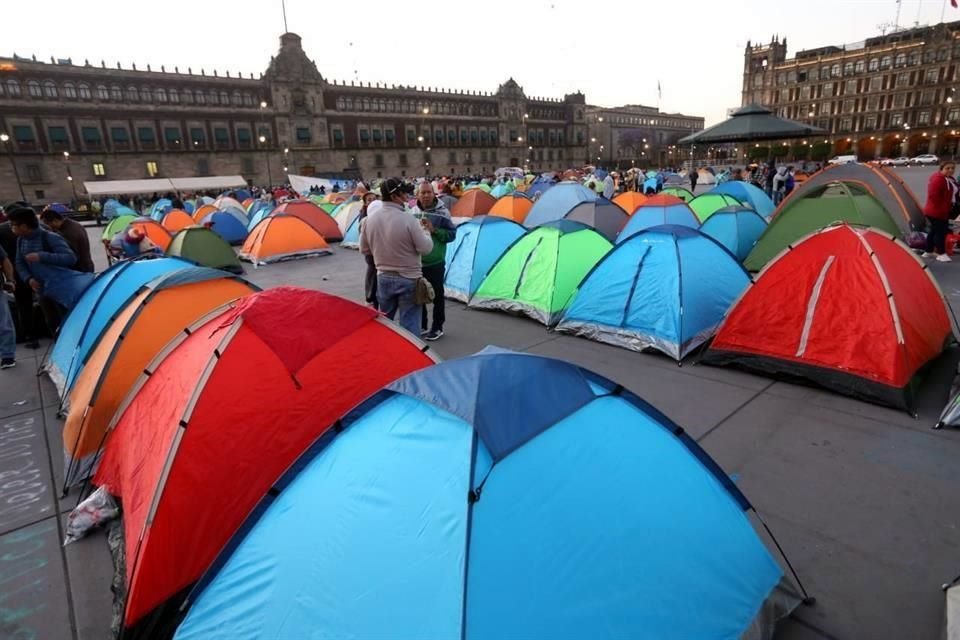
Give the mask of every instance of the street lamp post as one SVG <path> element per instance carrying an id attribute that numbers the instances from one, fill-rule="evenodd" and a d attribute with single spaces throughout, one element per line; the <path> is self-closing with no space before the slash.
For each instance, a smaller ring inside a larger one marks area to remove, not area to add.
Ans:
<path id="1" fill-rule="evenodd" d="M 22 201 L 26 202 L 26 198 L 15 160 L 13 156 L 12 148 L 9 143 L 10 139 L 9 135 L 5 133 L 0 133 L 0 143 L 3 143 L 9 156 Z"/>
<path id="2" fill-rule="evenodd" d="M 264 149 L 264 153 L 266 161 L 268 176 L 268 186 L 272 191 L 272 176 L 270 163 L 269 154 L 266 144 L 266 137 L 263 135 L 259 135 L 259 141 Z"/>
<path id="3" fill-rule="evenodd" d="M 66 165 L 67 179 L 70 183 L 72 189 L 73 197 L 73 202 L 70 207 L 74 207 L 77 199 L 77 193 L 75 184 L 70 164 L 70 155 L 69 151 L 64 151 L 63 154 L 65 165 Z"/>

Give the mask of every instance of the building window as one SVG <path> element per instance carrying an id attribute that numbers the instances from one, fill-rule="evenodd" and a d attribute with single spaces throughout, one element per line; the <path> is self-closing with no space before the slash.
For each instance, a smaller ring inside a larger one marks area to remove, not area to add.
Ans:
<path id="1" fill-rule="evenodd" d="M 831 76 L 834 77 L 840 77 L 842 69 L 840 64 L 835 64 L 831 66 Z"/>
<path id="2" fill-rule="evenodd" d="M 834 87 L 833 83 L 828 83 L 823 84 L 822 91 L 822 97 L 832 97 L 834 93 Z"/>
<path id="3" fill-rule="evenodd" d="M 902 108 L 906 105 L 907 93 L 899 93 L 894 95 L 894 99 L 893 103 L 894 107 Z"/>
<path id="4" fill-rule="evenodd" d="M 932 50 L 929 50 L 923 53 L 923 61 L 926 65 L 932 63 L 936 61 L 936 52 Z"/>
<path id="5" fill-rule="evenodd" d="M 853 100 L 845 100 L 842 105 L 843 113 L 853 113 L 854 109 L 855 101 Z"/>
<path id="6" fill-rule="evenodd" d="M 243 102 L 244 106 L 250 107 L 254 106 L 254 96 L 250 93 L 244 93 L 243 98 Z"/>
<path id="7" fill-rule="evenodd" d="M 6 83 L 7 92 L 10 97 L 19 97 L 21 94 L 21 87 L 18 81 L 14 79 L 9 79 Z"/>
<path id="8" fill-rule="evenodd" d="M 890 115 L 890 126 L 902 126 L 904 121 L 902 113 L 895 113 Z"/>
<path id="9" fill-rule="evenodd" d="M 490 131 L 489 135 L 491 144 L 495 144 L 497 141 L 497 134 L 496 130 L 490 130 Z"/>
<path id="10" fill-rule="evenodd" d="M 852 119 L 848 117 L 846 118 L 842 118 L 840 122 L 840 130 L 846 132 L 851 131 L 852 127 Z"/>
<path id="11" fill-rule="evenodd" d="M 305 144 L 310 143 L 312 139 L 310 127 L 296 127 L 296 139 L 298 143 Z"/>
<path id="12" fill-rule="evenodd" d="M 939 77 L 939 69 L 935 68 L 926 71 L 925 80 L 925 84 L 937 84 Z"/>
<path id="13" fill-rule="evenodd" d="M 154 90 L 154 98 L 157 103 L 167 103 L 167 95 L 166 91 L 162 88 L 158 88 Z"/>
<path id="14" fill-rule="evenodd" d="M 849 95 L 857 93 L 857 80 L 848 80 L 845 84 L 845 95 Z"/>
<path id="15" fill-rule="evenodd" d="M 846 62 L 843 66 L 843 75 L 847 76 L 848 75 L 852 75 L 854 70 L 854 66 L 853 62 Z"/>
<path id="16" fill-rule="evenodd" d="M 883 78 L 879 76 L 875 76 L 870 79 L 870 83 L 869 88 L 870 91 L 878 91 L 882 89 L 882 84 Z"/>
<path id="17" fill-rule="evenodd" d="M 878 109 L 879 97 L 877 96 L 871 96 L 867 98 L 866 105 L 866 111 L 875 111 Z"/>
<path id="18" fill-rule="evenodd" d="M 236 134 L 238 146 L 241 148 L 247 149 L 251 147 L 252 142 L 251 129 L 244 127 L 236 129 Z"/>
<path id="19" fill-rule="evenodd" d="M 92 163 L 92 172 L 95 177 L 105 177 L 105 167 L 103 163 Z"/>
<path id="20" fill-rule="evenodd" d="M 920 64 L 921 57 L 919 52 L 912 52 L 909 57 L 909 65 L 914 66 Z"/>
<path id="21" fill-rule="evenodd" d="M 70 99 L 76 99 L 77 95 L 75 86 L 71 83 L 64 83 L 63 90 L 63 94 L 65 98 Z"/>
<path id="22" fill-rule="evenodd" d="M 17 125 L 13 127 L 14 139 L 16 142 L 19 149 L 30 150 L 35 148 L 36 142 L 32 126 Z"/>
<path id="23" fill-rule="evenodd" d="M 922 111 L 918 113 L 917 125 L 929 125 L 930 121 L 930 111 Z"/>
<path id="24" fill-rule="evenodd" d="M 230 106 L 230 97 L 227 91 L 219 91 L 219 101 L 222 106 Z"/>
<path id="25" fill-rule="evenodd" d="M 201 147 L 205 146 L 205 133 L 203 128 L 195 127 L 190 129 L 190 136 L 191 144 L 194 148 Z"/>
<path id="26" fill-rule="evenodd" d="M 953 122 L 960 121 L 960 108 L 951 108 L 947 115 L 947 122 Z"/>
<path id="27" fill-rule="evenodd" d="M 188 105 L 193 103 L 194 99 L 194 93 L 190 90 L 183 90 L 181 98 L 182 103 Z"/>
<path id="28" fill-rule="evenodd" d="M 905 53 L 897 54 L 894 60 L 894 67 L 901 67 L 906 66 L 907 61 L 907 57 Z"/>
<path id="29" fill-rule="evenodd" d="M 169 98 L 169 102 L 175 104 L 179 103 L 179 92 L 175 89 L 170 89 L 168 92 Z"/>
<path id="30" fill-rule="evenodd" d="M 854 63 L 854 71 L 859 74 L 865 71 L 866 64 L 864 60 L 859 60 Z"/>
<path id="31" fill-rule="evenodd" d="M 880 61 L 880 68 L 884 70 L 891 68 L 892 60 L 891 56 L 883 56 Z"/>
<path id="32" fill-rule="evenodd" d="M 108 88 L 104 85 L 97 85 L 96 90 L 96 96 L 98 100 L 102 101 L 106 101 L 110 100 L 110 92 Z M 67 84 L 64 88 L 65 94 L 69 91 L 75 95 L 75 91 L 72 85 Z M 75 97 L 71 95 L 67 97 Z"/>
<path id="33" fill-rule="evenodd" d="M 36 81 L 32 80 L 27 82 L 28 95 L 31 97 L 42 97 L 42 90 L 40 84 Z"/>
<path id="34" fill-rule="evenodd" d="M 201 90 L 196 90 L 194 94 L 195 104 L 202 105 L 206 104 L 206 94 Z"/>
<path id="35" fill-rule="evenodd" d="M 243 102 L 243 97 L 240 91 L 237 90 L 232 93 L 232 104 L 235 106 L 242 106 Z"/>
<path id="36" fill-rule="evenodd" d="M 876 129 L 877 121 L 877 117 L 874 113 L 865 117 L 864 122 L 864 129 L 867 133 Z"/>
<path id="37" fill-rule="evenodd" d="M 115 85 L 111 85 L 110 90 L 110 99 L 116 101 L 122 101 L 123 95 L 121 87 Z"/>
<path id="38" fill-rule="evenodd" d="M 868 71 L 873 72 L 878 71 L 880 66 L 880 62 L 879 58 L 871 58 L 868 63 Z"/>
<path id="39" fill-rule="evenodd" d="M 359 128 L 359 139 L 362 144 L 368 144 L 370 136 L 368 128 Z"/>
<path id="40" fill-rule="evenodd" d="M 78 94 L 80 99 L 84 100 L 88 100 L 92 99 L 92 93 L 89 85 L 85 83 L 80 83 L 78 86 Z"/>
<path id="41" fill-rule="evenodd" d="M 208 100 L 209 104 L 214 105 L 219 105 L 219 95 L 216 90 L 209 90 Z"/>
<path id="42" fill-rule="evenodd" d="M 153 94 L 150 88 L 144 86 L 140 91 L 140 96 L 142 102 L 149 103 L 153 100 Z"/>
<path id="43" fill-rule="evenodd" d="M 148 177 L 152 178 L 158 175 L 159 171 L 157 163 L 153 161 L 147 161 L 146 164 L 146 170 Z"/>
<path id="44" fill-rule="evenodd" d="M 933 104 L 934 98 L 934 89 L 928 89 L 921 92 L 920 103 L 922 105 L 929 105 Z"/>
<path id="45" fill-rule="evenodd" d="M 154 127 L 138 127 L 137 132 L 138 140 L 143 148 L 154 148 L 156 141 Z"/>
<path id="46" fill-rule="evenodd" d="M 84 144 L 87 148 L 94 149 L 100 148 L 102 142 L 100 129 L 97 127 L 85 126 L 81 128 L 81 136 Z"/>
<path id="47" fill-rule="evenodd" d="M 130 86 L 126 90 L 128 100 L 135 102 L 139 100 L 139 93 L 136 87 Z"/>
<path id="48" fill-rule="evenodd" d="M 214 127 L 214 143 L 217 148 L 225 148 L 229 146 L 229 136 L 227 128 L 223 127 Z"/>
<path id="49" fill-rule="evenodd" d="M 112 127 L 110 130 L 111 136 L 111 140 L 117 147 L 125 147 L 129 142 L 129 134 L 126 128 L 122 127 Z"/>
<path id="50" fill-rule="evenodd" d="M 181 133 L 179 128 L 171 127 L 164 127 L 164 138 L 168 149 L 177 149 L 182 148 Z"/>
<path id="51" fill-rule="evenodd" d="M 50 126 L 48 129 L 48 140 L 52 150 L 63 150 L 69 148 L 69 140 L 68 140 L 66 128 L 62 126 Z"/>
<path id="52" fill-rule="evenodd" d="M 342 147 L 344 143 L 344 132 L 340 127 L 336 127 L 332 129 L 332 133 L 334 144 L 333 146 Z M 408 131 L 408 135 L 413 132 Z"/>
<path id="53" fill-rule="evenodd" d="M 395 141 L 395 131 L 392 126 L 385 129 L 384 134 L 386 142 L 392 145 Z"/>
<path id="54" fill-rule="evenodd" d="M 382 130 L 379 128 L 374 128 L 372 131 L 372 137 L 374 142 L 378 143 L 382 142 Z"/>

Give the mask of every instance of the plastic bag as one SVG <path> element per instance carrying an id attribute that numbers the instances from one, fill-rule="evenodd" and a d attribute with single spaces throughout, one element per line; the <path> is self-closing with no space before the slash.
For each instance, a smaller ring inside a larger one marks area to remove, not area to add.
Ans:
<path id="1" fill-rule="evenodd" d="M 92 528 L 110 521 L 119 515 L 119 508 L 113 496 L 103 487 L 99 487 L 73 510 L 68 516 L 64 546 L 85 537 Z"/>

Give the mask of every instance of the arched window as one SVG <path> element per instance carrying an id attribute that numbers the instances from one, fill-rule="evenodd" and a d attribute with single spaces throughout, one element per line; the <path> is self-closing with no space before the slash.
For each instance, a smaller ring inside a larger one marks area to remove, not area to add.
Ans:
<path id="1" fill-rule="evenodd" d="M 179 103 L 179 93 L 175 88 L 171 88 L 168 92 L 169 102 L 174 104 Z"/>
<path id="2" fill-rule="evenodd" d="M 10 79 L 6 81 L 7 94 L 11 97 L 17 97 L 21 96 L 21 87 L 18 81 L 14 79 Z"/>
<path id="3" fill-rule="evenodd" d="M 232 104 L 235 106 L 242 106 L 243 101 L 243 97 L 240 91 L 234 91 L 232 95 Z"/>
<path id="4" fill-rule="evenodd" d="M 103 101 L 108 101 L 110 98 L 110 93 L 108 88 L 104 85 L 97 85 L 96 90 L 96 96 L 98 100 Z M 67 86 L 65 86 L 65 93 L 67 89 Z"/>
<path id="5" fill-rule="evenodd" d="M 343 98 L 337 98 L 336 101 L 336 109 L 339 111 L 343 111 L 345 106 L 345 104 Z"/>
<path id="6" fill-rule="evenodd" d="M 49 98 L 58 98 L 58 91 L 56 85 L 51 81 L 49 80 L 44 82 L 43 87 L 44 93 L 44 97 Z"/>
<path id="7" fill-rule="evenodd" d="M 63 97 L 70 99 L 76 99 L 77 95 L 76 88 L 73 83 L 68 82 L 63 85 Z"/>
<path id="8" fill-rule="evenodd" d="M 156 88 L 154 91 L 154 98 L 156 102 L 161 103 L 167 103 L 167 95 L 166 91 L 162 88 Z"/>
<path id="9" fill-rule="evenodd" d="M 367 98 L 363 98 L 362 101 L 362 106 L 360 110 L 365 111 L 370 111 L 370 100 Z"/>
<path id="10" fill-rule="evenodd" d="M 140 96 L 142 101 L 147 103 L 152 101 L 152 91 L 147 87 L 143 87 L 140 91 Z"/>
<path id="11" fill-rule="evenodd" d="M 353 111 L 354 109 L 354 103 L 352 97 L 348 97 L 344 99 L 345 105 L 345 110 L 348 111 Z"/>
<path id="12" fill-rule="evenodd" d="M 905 53 L 901 53 L 896 55 L 894 62 L 894 65 L 897 67 L 905 66 L 907 61 L 907 57 Z"/>
<path id="13" fill-rule="evenodd" d="M 181 99 L 183 104 L 192 104 L 194 100 L 194 95 L 191 90 L 187 89 L 188 90 L 183 90 Z"/>
<path id="14" fill-rule="evenodd" d="M 42 90 L 39 82 L 33 80 L 29 80 L 27 84 L 28 93 L 30 97 L 42 97 Z"/>
<path id="15" fill-rule="evenodd" d="M 208 97 L 209 104 L 214 105 L 219 104 L 219 95 L 216 90 L 210 89 Z"/>
<path id="16" fill-rule="evenodd" d="M 909 57 L 909 63 L 911 66 L 915 65 L 920 64 L 921 58 L 921 54 L 918 52 L 912 52 Z"/>
<path id="17" fill-rule="evenodd" d="M 230 97 L 227 91 L 222 91 L 219 93 L 220 99 L 220 103 L 224 106 L 228 106 L 230 103 Z"/>
<path id="18" fill-rule="evenodd" d="M 892 60 L 891 56 L 885 56 L 881 58 L 880 65 L 880 69 L 887 69 L 891 68 Z"/>
<path id="19" fill-rule="evenodd" d="M 206 94 L 201 90 L 196 90 L 194 95 L 196 104 L 201 105 L 206 104 Z"/>
<path id="20" fill-rule="evenodd" d="M 110 90 L 110 99 L 114 101 L 122 101 L 123 99 L 122 89 L 117 85 L 111 85 Z"/>
<path id="21" fill-rule="evenodd" d="M 135 102 L 139 100 L 139 93 L 136 87 L 132 86 L 129 86 L 126 91 L 127 95 L 127 100 Z"/>
<path id="22" fill-rule="evenodd" d="M 78 95 L 80 99 L 85 100 L 89 100 L 92 98 L 92 94 L 91 89 L 89 85 L 85 83 L 80 83 L 78 86 Z"/>
<path id="23" fill-rule="evenodd" d="M 250 107 L 254 106 L 254 96 L 250 93 L 245 93 L 243 96 L 243 102 L 244 106 Z"/>

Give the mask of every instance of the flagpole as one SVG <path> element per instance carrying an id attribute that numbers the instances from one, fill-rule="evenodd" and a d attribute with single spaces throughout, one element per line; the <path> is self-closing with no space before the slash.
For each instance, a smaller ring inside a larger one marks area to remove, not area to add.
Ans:
<path id="1" fill-rule="evenodd" d="M 285 7 L 285 0 L 281 0 L 282 11 L 283 15 L 284 29 L 284 33 L 288 33 L 289 32 L 287 22 L 287 17 Z"/>

